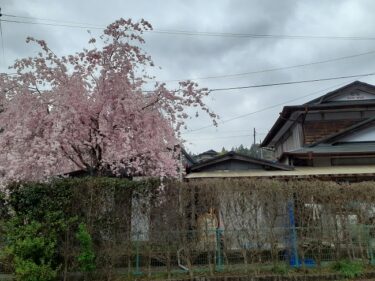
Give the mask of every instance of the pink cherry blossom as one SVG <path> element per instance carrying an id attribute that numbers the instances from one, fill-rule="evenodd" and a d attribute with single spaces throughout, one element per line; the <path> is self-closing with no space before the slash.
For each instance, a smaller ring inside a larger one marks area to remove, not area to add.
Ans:
<path id="1" fill-rule="evenodd" d="M 94 173 L 111 172 L 115 174 L 126 173 L 130 175 L 169 176 L 176 176 L 178 145 L 181 141 L 179 131 L 184 125 L 188 115 L 184 112 L 186 108 L 194 106 L 207 113 L 215 124 L 217 116 L 207 108 L 203 101 L 204 97 L 208 95 L 208 90 L 200 88 L 192 81 L 180 81 L 178 90 L 169 90 L 163 83 L 156 83 L 151 91 L 142 91 L 148 78 L 145 70 L 154 65 L 151 59 L 140 47 L 144 41 L 141 35 L 143 31 L 151 29 L 151 25 L 143 20 L 135 24 L 130 20 L 120 19 L 109 25 L 99 39 L 92 38 L 89 42 L 94 43 L 101 40 L 103 47 L 84 50 L 73 55 L 59 57 L 50 49 L 45 41 L 30 38 L 26 40 L 40 45 L 41 51 L 37 56 L 18 60 L 12 67 L 16 72 L 16 76 L 0 75 L 0 84 L 2 111 L 0 115 L 0 124 L 2 131 L 0 141 L 0 169 L 8 180 L 38 180 L 76 170 L 84 170 Z"/>

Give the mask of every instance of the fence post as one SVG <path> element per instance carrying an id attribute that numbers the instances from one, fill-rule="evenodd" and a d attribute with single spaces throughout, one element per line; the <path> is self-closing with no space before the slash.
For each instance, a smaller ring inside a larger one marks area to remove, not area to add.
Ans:
<path id="1" fill-rule="evenodd" d="M 136 243 L 136 267 L 134 273 L 134 275 L 140 275 L 143 273 L 140 270 L 140 259 L 139 248 L 140 232 L 137 232 Z"/>
<path id="2" fill-rule="evenodd" d="M 299 264 L 298 252 L 297 241 L 297 237 L 295 223 L 294 208 L 294 204 L 292 200 L 291 199 L 288 203 L 289 224 L 290 225 L 289 232 L 290 230 L 289 236 L 290 234 L 290 256 L 289 258 L 290 266 L 295 267 L 299 267 L 300 263 Z"/>
<path id="3" fill-rule="evenodd" d="M 366 234 L 367 232 L 367 236 L 368 242 L 367 240 L 369 256 L 370 260 L 370 265 L 375 265 L 375 260 L 374 256 L 373 247 L 374 238 L 372 237 L 373 229 L 372 230 L 373 226 L 371 225 L 367 225 L 367 229 Z"/>
<path id="4" fill-rule="evenodd" d="M 218 271 L 222 271 L 223 269 L 223 260 L 221 248 L 222 244 L 221 242 L 222 234 L 222 230 L 218 228 L 216 230 L 216 270 Z"/>

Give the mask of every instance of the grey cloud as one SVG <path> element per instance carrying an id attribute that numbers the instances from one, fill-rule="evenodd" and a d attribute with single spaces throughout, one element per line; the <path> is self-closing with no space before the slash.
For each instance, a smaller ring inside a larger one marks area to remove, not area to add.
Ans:
<path id="1" fill-rule="evenodd" d="M 4 0 L 3 11 L 5 13 L 105 25 L 120 17 L 147 20 L 157 29 L 269 34 L 352 36 L 374 36 L 375 24 L 373 17 L 375 2 L 371 0 L 355 1 L 332 0 L 302 1 L 292 0 L 278 1 L 272 0 L 232 1 L 228 0 L 212 1 L 139 0 L 135 1 L 108 0 L 104 2 L 84 0 L 78 1 L 71 0 L 59 1 L 37 0 L 32 1 L 22 0 L 14 1 Z M 161 69 L 151 70 L 160 80 L 230 74 L 305 63 L 365 52 L 375 49 L 374 41 L 322 40 L 301 40 L 206 37 L 149 34 L 145 34 L 146 42 L 145 48 Z M 307 84 L 212 93 L 207 102 L 224 120 L 261 109 L 306 95 L 331 86 L 351 81 L 347 79 L 342 81 L 331 81 Z M 216 88 L 319 78 L 372 72 L 375 54 L 342 61 L 300 68 L 232 78 L 226 78 L 198 81 L 202 87 Z M 45 39 L 58 54 L 73 53 L 87 46 L 88 35 L 85 30 L 40 26 L 32 26 L 3 23 L 4 39 L 8 65 L 14 59 L 35 54 L 35 48 L 25 45 L 24 38 L 29 35 Z M 223 138 L 227 136 L 249 135 L 254 126 L 259 132 L 258 139 L 262 137 L 272 125 L 283 107 L 278 107 L 221 125 L 217 128 L 211 128 L 184 135 L 189 149 L 197 153 L 210 148 L 219 149 L 224 146 L 228 148 L 241 144 L 250 145 L 253 137 L 243 137 Z M 199 128 L 211 122 L 202 114 L 198 119 L 192 118 L 188 123 L 190 129 Z M 299 104 L 325 93 L 321 92 L 289 103 Z M 368 77 L 360 79 L 369 83 L 375 83 L 375 78 Z M 168 83 L 172 88 L 176 83 Z"/>

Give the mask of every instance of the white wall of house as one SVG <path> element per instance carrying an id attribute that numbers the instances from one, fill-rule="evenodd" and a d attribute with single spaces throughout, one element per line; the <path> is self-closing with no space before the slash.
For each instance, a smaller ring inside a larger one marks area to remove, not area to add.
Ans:
<path id="1" fill-rule="evenodd" d="M 354 133 L 343 138 L 338 141 L 342 142 L 370 142 L 375 141 L 375 127 L 370 127 Z"/>
<path id="2" fill-rule="evenodd" d="M 134 241 L 145 241 L 149 240 L 150 218 L 150 200 L 149 196 L 147 196 L 140 194 L 134 194 L 132 199 L 131 218 L 131 239 Z"/>
<path id="3" fill-rule="evenodd" d="M 346 101 L 365 100 L 371 100 L 375 99 L 375 95 L 370 93 L 359 90 L 354 90 L 354 91 L 337 96 L 330 99 L 328 100 L 331 101 Z"/>
<path id="4" fill-rule="evenodd" d="M 280 157 L 283 152 L 285 152 L 295 150 L 301 148 L 303 145 L 303 136 L 302 125 L 299 123 L 295 123 L 284 136 L 284 139 L 278 143 L 275 147 L 275 156 L 276 158 Z"/>

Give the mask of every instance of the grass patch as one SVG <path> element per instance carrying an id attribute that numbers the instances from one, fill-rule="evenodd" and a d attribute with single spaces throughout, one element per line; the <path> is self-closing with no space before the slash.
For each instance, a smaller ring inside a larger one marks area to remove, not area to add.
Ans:
<path id="1" fill-rule="evenodd" d="M 364 266 L 362 262 L 357 261 L 343 260 L 344 261 L 339 261 L 334 264 L 332 269 L 341 274 L 345 277 L 348 278 L 352 278 L 360 276 L 364 271 Z"/>
<path id="2" fill-rule="evenodd" d="M 276 264 L 272 267 L 271 272 L 279 275 L 284 275 L 288 274 L 291 268 L 286 264 L 284 263 L 278 263 Z"/>

